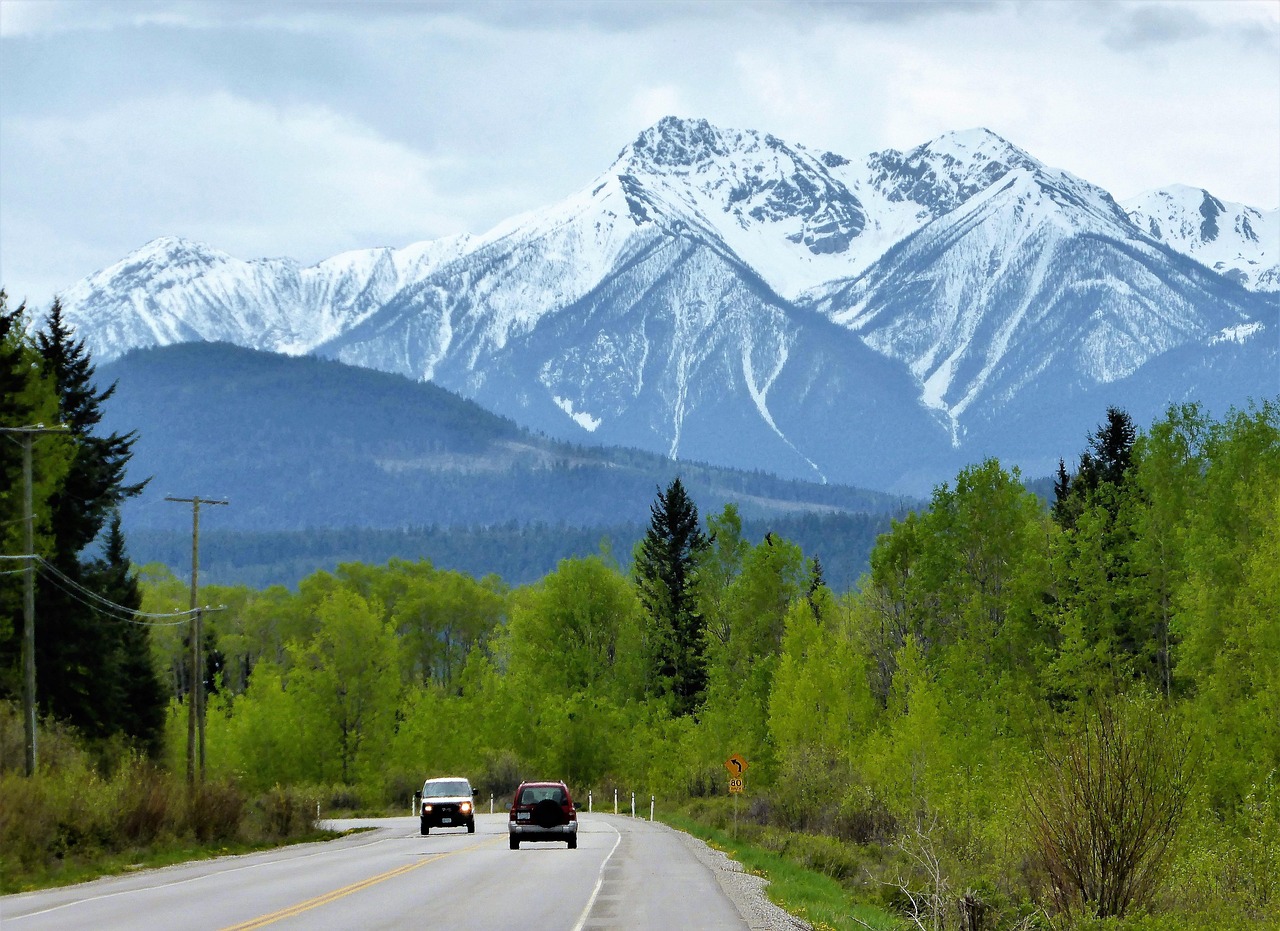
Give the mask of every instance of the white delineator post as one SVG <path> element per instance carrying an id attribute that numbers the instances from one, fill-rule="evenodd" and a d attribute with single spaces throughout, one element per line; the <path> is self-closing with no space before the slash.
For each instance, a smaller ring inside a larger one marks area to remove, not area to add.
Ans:
<path id="1" fill-rule="evenodd" d="M 650 822 L 654 822 L 655 796 L 651 795 L 651 799 Z"/>

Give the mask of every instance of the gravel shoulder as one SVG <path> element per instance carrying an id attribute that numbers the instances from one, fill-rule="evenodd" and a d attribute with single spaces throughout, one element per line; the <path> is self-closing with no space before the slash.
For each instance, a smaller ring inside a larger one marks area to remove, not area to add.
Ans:
<path id="1" fill-rule="evenodd" d="M 697 838 L 683 832 L 677 832 L 699 861 L 711 869 L 720 885 L 752 931 L 812 931 L 811 925 L 787 912 L 769 900 L 764 892 L 768 882 L 760 877 L 746 872 L 741 864 Z"/>

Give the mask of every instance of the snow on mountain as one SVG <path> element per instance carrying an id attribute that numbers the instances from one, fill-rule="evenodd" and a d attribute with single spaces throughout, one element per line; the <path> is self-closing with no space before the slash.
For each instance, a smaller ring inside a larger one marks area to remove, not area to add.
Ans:
<path id="1" fill-rule="evenodd" d="M 1146 398 L 1173 397 L 1180 388 L 1162 382 L 1192 368 L 1160 361 L 1209 354 L 1223 366 L 1236 354 L 1250 366 L 1235 381 L 1275 390 L 1256 334 L 1274 335 L 1270 303 L 1185 255 L 1191 239 L 1174 240 L 1172 213 L 1125 213 L 1103 189 L 1039 161 L 987 129 L 950 133 L 905 152 L 884 150 L 859 161 L 785 142 L 770 135 L 668 117 L 643 132 L 591 184 L 557 204 L 512 218 L 483 235 L 347 253 L 306 268 L 284 258 L 245 262 L 185 240 L 161 239 L 63 293 L 65 315 L 101 361 L 135 347 L 207 339 L 296 354 L 309 353 L 433 381 L 546 434 L 800 476 L 919 492 L 970 450 L 1069 453 L 1095 425 L 1110 385 Z M 1227 248 L 1225 229 L 1255 232 L 1263 260 L 1274 218 L 1213 200 L 1219 235 L 1208 237 L 1209 215 L 1200 212 L 1199 250 Z M 1016 424 L 1022 447 L 1000 442 Z"/>
<path id="2" fill-rule="evenodd" d="M 1025 166 L 1008 171 L 998 182 L 904 239 L 858 279 L 817 290 L 808 297 L 809 305 L 859 334 L 869 346 L 904 363 L 918 380 L 923 400 L 949 418 L 954 446 L 992 444 L 1013 417 L 1062 410 L 1071 398 L 1129 377 L 1162 354 L 1252 322 L 1263 307 L 1256 297 L 1143 235 L 1109 198 L 1065 173 Z M 1254 383 L 1265 384 L 1265 372 L 1253 372 Z"/>
<path id="3" fill-rule="evenodd" d="M 300 354 L 361 321 L 410 281 L 418 280 L 465 248 L 470 238 L 464 236 L 415 245 L 399 251 L 385 248 L 344 253 L 305 269 L 291 259 L 240 260 L 204 245 L 172 236 L 154 240 L 114 265 L 80 281 L 61 295 L 67 318 L 103 361 L 115 358 L 129 349 L 191 341 L 225 341 L 248 347 Z"/>
<path id="4" fill-rule="evenodd" d="M 1148 192 L 1124 203 L 1124 208 L 1134 223 L 1154 238 L 1254 291 L 1280 291 L 1280 210 L 1265 211 L 1239 204 L 1220 200 L 1203 189 L 1175 184 L 1168 188 Z"/>

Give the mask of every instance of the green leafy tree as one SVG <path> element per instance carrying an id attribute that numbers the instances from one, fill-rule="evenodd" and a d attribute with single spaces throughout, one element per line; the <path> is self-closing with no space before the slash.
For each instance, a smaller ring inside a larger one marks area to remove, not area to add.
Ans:
<path id="1" fill-rule="evenodd" d="M 762 770 L 767 772 L 773 757 L 768 731 L 768 706 L 774 675 L 781 655 L 788 611 L 797 601 L 806 606 L 810 578 L 809 567 L 798 545 L 769 533 L 763 541 L 746 551 L 741 570 L 724 593 L 728 635 L 724 642 L 714 641 L 710 649 L 708 698 L 702 714 L 710 731 L 709 742 L 715 752 L 741 752 L 761 764 Z"/>
<path id="2" fill-rule="evenodd" d="M 769 699 L 769 733 L 783 763 L 793 763 L 792 770 L 833 766 L 845 759 L 853 739 L 869 730 L 876 711 L 865 668 L 865 658 L 857 654 L 853 640 L 836 625 L 841 609 L 828 589 L 820 588 L 803 601 L 794 602 L 787 612 L 781 653 Z"/>
<path id="3" fill-rule="evenodd" d="M 291 663 L 286 688 L 297 691 L 302 729 L 318 736 L 318 742 L 327 749 L 326 758 L 335 761 L 337 778 L 349 785 L 376 767 L 379 749 L 390 743 L 400 691 L 398 644 L 393 628 L 380 618 L 381 610 L 350 591 L 335 591 L 320 604 L 316 613 L 317 631 L 307 643 L 292 642 L 288 647 Z"/>
<path id="4" fill-rule="evenodd" d="M 1261 792 L 1270 774 L 1280 770 L 1280 530 L 1280 402 L 1269 401 L 1246 411 L 1232 411 L 1223 422 L 1211 425 L 1204 438 L 1205 468 L 1186 526 L 1185 582 L 1177 592 L 1173 632 L 1181 639 L 1175 648 L 1176 667 L 1195 692 L 1190 706 L 1210 747 L 1204 765 L 1214 804 L 1222 811 L 1230 811 L 1252 792 Z"/>

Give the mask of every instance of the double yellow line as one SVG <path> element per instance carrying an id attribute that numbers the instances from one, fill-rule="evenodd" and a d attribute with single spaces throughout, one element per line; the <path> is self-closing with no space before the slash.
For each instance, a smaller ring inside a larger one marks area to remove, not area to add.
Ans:
<path id="1" fill-rule="evenodd" d="M 385 881 L 415 870 L 429 863 L 457 854 L 476 849 L 480 844 L 469 847 L 432 856 L 388 871 L 263 916 L 222 929 L 222 931 L 250 931 L 327 904 Z"/>

